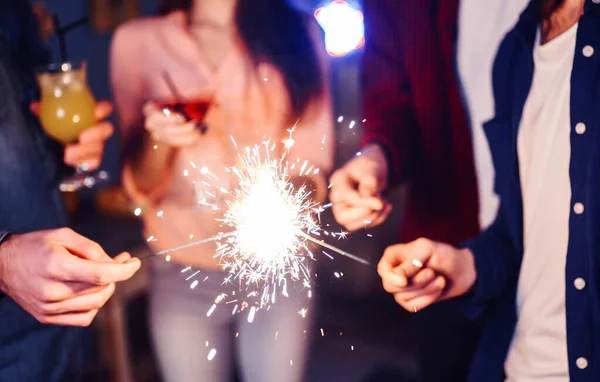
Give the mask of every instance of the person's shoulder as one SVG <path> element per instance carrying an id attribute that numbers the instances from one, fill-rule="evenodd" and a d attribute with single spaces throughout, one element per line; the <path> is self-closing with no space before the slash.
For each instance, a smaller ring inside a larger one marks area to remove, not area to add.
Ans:
<path id="1" fill-rule="evenodd" d="M 118 40 L 132 41 L 137 42 L 142 41 L 148 37 L 149 33 L 154 33 L 161 29 L 164 22 L 164 17 L 144 17 L 125 22 L 116 29 L 114 34 L 113 41 Z"/>

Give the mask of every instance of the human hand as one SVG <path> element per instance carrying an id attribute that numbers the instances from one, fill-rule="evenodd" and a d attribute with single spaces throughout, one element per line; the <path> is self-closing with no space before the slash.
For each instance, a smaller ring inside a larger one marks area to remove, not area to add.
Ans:
<path id="1" fill-rule="evenodd" d="M 102 156 L 104 151 L 105 143 L 114 133 L 114 127 L 110 122 L 105 120 L 112 112 L 112 105 L 106 101 L 101 101 L 96 104 L 95 115 L 98 123 L 84 130 L 80 135 L 77 143 L 70 144 L 65 147 L 64 158 L 64 162 L 68 165 L 74 167 L 80 167 L 87 171 L 92 171 L 99 168 L 102 160 Z M 39 102 L 35 102 L 30 105 L 30 109 L 34 115 L 39 116 Z"/>
<path id="2" fill-rule="evenodd" d="M 331 185 L 330 200 L 333 204 L 332 210 L 337 221 L 351 231 L 357 230 L 366 225 L 376 226 L 383 223 L 391 211 L 392 206 L 382 198 L 381 194 L 387 187 L 387 181 L 388 165 L 382 148 L 375 144 L 370 144 L 360 153 L 363 155 L 353 158 L 333 174 L 330 181 Z"/>
<path id="3" fill-rule="evenodd" d="M 458 249 L 446 244 L 436 242 L 426 239 L 419 239 L 410 243 L 393 245 L 387 248 L 378 265 L 378 272 L 382 279 L 384 289 L 394 295 L 396 302 L 408 311 L 420 310 L 434 303 L 442 300 L 460 296 L 468 292 L 474 284 L 477 277 L 473 255 L 469 249 Z"/>
<path id="4" fill-rule="evenodd" d="M 149 102 L 144 105 L 143 111 L 145 118 L 145 127 L 154 141 L 165 144 L 172 147 L 180 147 L 195 145 L 201 137 L 201 133 L 197 127 L 197 121 L 187 121 L 183 115 L 165 108 L 161 108 L 153 102 Z"/>
<path id="5" fill-rule="evenodd" d="M 42 231 L 19 235 L 11 235 L 0 247 L 0 290 L 17 302 L 20 306 L 43 324 L 70 326 L 87 326 L 92 322 L 98 311 L 107 301 L 115 290 L 115 282 L 129 279 L 140 267 L 139 259 L 132 259 L 128 253 L 122 253 L 114 259 L 110 258 L 98 244 L 66 228 Z"/>

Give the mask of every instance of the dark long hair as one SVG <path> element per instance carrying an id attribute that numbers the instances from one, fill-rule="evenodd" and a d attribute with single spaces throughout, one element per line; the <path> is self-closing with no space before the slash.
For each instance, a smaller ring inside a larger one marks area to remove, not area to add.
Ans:
<path id="1" fill-rule="evenodd" d="M 317 52 L 309 31 L 308 16 L 301 13 L 290 5 L 287 0 L 238 0 L 235 18 L 236 27 L 255 65 L 261 62 L 267 62 L 273 65 L 282 73 L 289 95 L 294 116 L 299 117 L 313 98 L 319 96 L 323 90 L 324 77 L 320 66 Z M 175 10 L 189 11 L 194 0 L 162 0 L 159 11 L 162 15 Z"/>

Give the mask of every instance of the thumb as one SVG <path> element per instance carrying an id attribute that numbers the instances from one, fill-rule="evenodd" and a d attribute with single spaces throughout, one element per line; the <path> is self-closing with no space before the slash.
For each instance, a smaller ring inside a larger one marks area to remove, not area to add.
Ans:
<path id="1" fill-rule="evenodd" d="M 377 195 L 377 182 L 374 176 L 365 176 L 359 179 L 359 184 L 358 188 L 359 194 L 363 197 L 371 197 Z"/>
<path id="2" fill-rule="evenodd" d="M 92 261 L 79 258 L 75 258 L 65 268 L 68 281 L 83 282 L 95 285 L 106 285 L 126 280 L 130 278 L 139 270 L 141 263 L 139 259 L 135 258 L 130 259 L 123 263 L 111 262 L 112 263 Z"/>

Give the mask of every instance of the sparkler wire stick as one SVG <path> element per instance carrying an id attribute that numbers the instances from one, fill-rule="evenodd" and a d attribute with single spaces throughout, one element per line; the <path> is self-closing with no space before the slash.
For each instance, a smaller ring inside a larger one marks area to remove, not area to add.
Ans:
<path id="1" fill-rule="evenodd" d="M 185 249 L 195 246 L 219 240 L 229 237 L 233 236 L 237 233 L 236 232 L 222 233 L 211 237 L 196 241 L 183 245 L 165 250 L 145 256 L 139 259 L 144 260 L 152 257 L 159 256 Z"/>
<path id="2" fill-rule="evenodd" d="M 363 264 L 370 265 L 369 262 L 361 258 L 351 254 L 343 250 L 308 235 L 303 232 L 300 232 L 299 235 L 305 239 L 310 241 L 316 244 L 333 251 L 341 255 Z"/>

